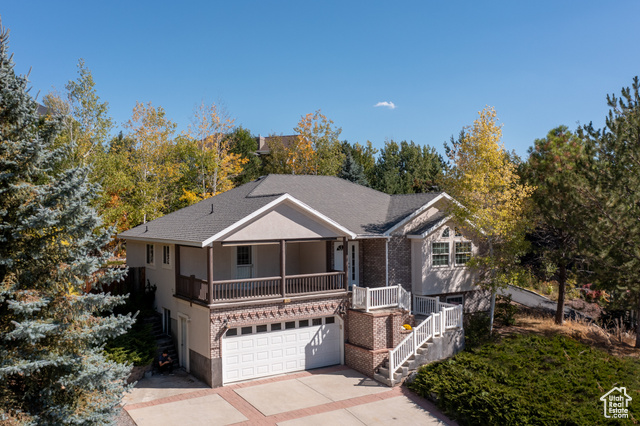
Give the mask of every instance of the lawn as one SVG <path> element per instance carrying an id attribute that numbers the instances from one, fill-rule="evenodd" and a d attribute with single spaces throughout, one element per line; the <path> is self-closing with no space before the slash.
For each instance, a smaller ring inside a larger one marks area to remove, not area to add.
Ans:
<path id="1" fill-rule="evenodd" d="M 413 381 L 408 384 L 409 388 L 424 397 L 433 400 L 442 411 L 462 425 L 587 425 L 608 424 L 603 415 L 603 404 L 599 399 L 614 386 L 624 386 L 633 400 L 630 405 L 631 419 L 611 424 L 636 424 L 635 419 L 640 419 L 640 363 L 637 357 L 617 357 L 563 335 L 550 336 L 529 334 L 507 336 L 497 343 L 488 343 L 478 348 L 465 351 L 450 359 L 422 367 Z"/>

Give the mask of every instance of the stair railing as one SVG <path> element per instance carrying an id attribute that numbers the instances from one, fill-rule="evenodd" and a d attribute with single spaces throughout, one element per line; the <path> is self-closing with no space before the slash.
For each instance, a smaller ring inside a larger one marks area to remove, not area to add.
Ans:
<path id="1" fill-rule="evenodd" d="M 431 313 L 427 318 L 414 328 L 411 333 L 404 338 L 395 348 L 389 350 L 389 379 L 391 383 L 395 382 L 393 378 L 396 371 L 412 356 L 416 355 L 419 348 L 429 341 L 436 337 L 443 336 L 447 329 L 462 328 L 462 305 L 457 305 L 443 304 L 440 307 L 440 312 Z"/>

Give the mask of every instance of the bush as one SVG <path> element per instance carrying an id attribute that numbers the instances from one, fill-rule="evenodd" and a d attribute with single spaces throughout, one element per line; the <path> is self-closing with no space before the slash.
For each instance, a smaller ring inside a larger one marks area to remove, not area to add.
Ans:
<path id="1" fill-rule="evenodd" d="M 116 338 L 108 342 L 104 350 L 108 359 L 121 363 L 133 364 L 135 366 L 144 366 L 152 363 L 156 353 L 157 347 L 151 324 L 144 324 L 136 323 L 127 333 Z"/>
<path id="2" fill-rule="evenodd" d="M 469 349 L 474 348 L 491 341 L 490 328 L 490 318 L 488 313 L 482 312 L 465 315 L 464 320 L 465 344 L 465 348 Z"/>
<path id="3" fill-rule="evenodd" d="M 495 316 L 495 321 L 505 326 L 515 325 L 516 321 L 516 315 L 518 311 L 517 307 L 511 303 L 511 295 L 504 296 L 502 295 L 496 295 Z"/>
<path id="4" fill-rule="evenodd" d="M 408 387 L 423 397 L 433 400 L 439 408 L 461 425 L 584 425 L 604 424 L 603 407 L 599 398 L 615 386 L 626 386 L 628 394 L 636 401 L 640 398 L 640 365 L 635 358 L 617 358 L 563 336 L 549 337 L 530 335 L 510 337 L 497 344 L 489 344 L 477 349 L 460 353 L 451 359 L 422 367 Z M 628 405 L 632 416 L 637 418 L 639 414 L 637 403 Z"/>

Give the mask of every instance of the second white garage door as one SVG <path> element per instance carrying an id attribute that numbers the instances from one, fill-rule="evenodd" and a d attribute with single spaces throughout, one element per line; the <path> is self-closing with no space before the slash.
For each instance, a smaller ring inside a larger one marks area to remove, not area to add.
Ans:
<path id="1" fill-rule="evenodd" d="M 222 340 L 222 352 L 223 384 L 283 373 L 315 368 L 341 363 L 341 339 L 340 326 L 335 316 L 310 319 L 235 328 L 229 329 Z"/>

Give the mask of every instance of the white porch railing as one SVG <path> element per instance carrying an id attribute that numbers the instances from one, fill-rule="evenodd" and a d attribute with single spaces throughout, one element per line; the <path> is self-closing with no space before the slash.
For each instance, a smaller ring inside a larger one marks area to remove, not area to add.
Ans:
<path id="1" fill-rule="evenodd" d="M 355 309 L 363 309 L 367 312 L 373 309 L 378 309 L 394 307 L 399 307 L 406 310 L 410 310 L 411 306 L 411 293 L 406 291 L 400 285 L 387 287 L 373 288 L 353 286 L 352 291 L 352 304 Z"/>
<path id="2" fill-rule="evenodd" d="M 451 303 L 440 302 L 439 297 L 431 297 L 414 295 L 413 300 L 413 308 L 412 312 L 415 314 L 424 315 L 429 315 L 432 313 L 440 312 L 443 307 L 452 307 L 459 306 Z"/>
<path id="3" fill-rule="evenodd" d="M 417 297 L 424 299 L 417 302 L 424 307 L 439 307 L 441 311 L 429 313 L 427 318 L 417 326 L 413 328 L 412 332 L 393 349 L 389 351 L 389 380 L 393 383 L 393 377 L 395 373 L 412 355 L 416 355 L 418 348 L 434 338 L 444 335 L 445 331 L 449 329 L 462 328 L 462 322 L 463 316 L 462 309 L 462 305 L 455 305 L 439 302 L 438 298 L 430 298 L 422 296 L 414 296 L 414 310 L 416 305 L 415 301 Z"/>

